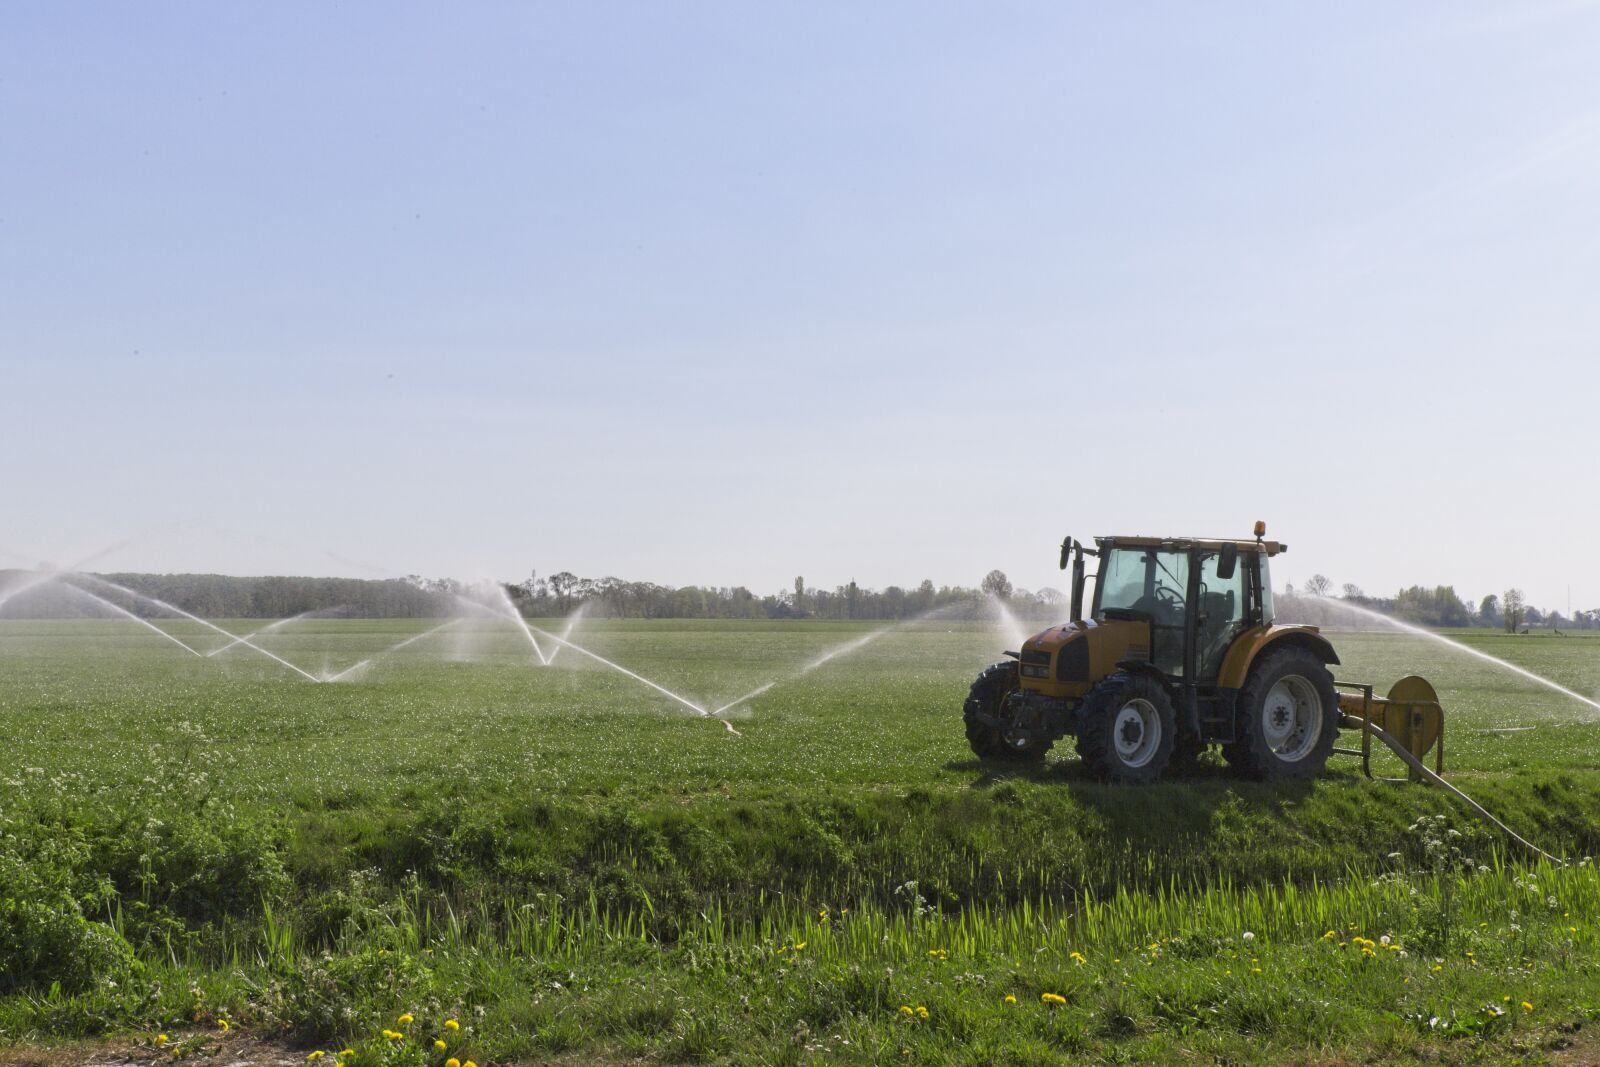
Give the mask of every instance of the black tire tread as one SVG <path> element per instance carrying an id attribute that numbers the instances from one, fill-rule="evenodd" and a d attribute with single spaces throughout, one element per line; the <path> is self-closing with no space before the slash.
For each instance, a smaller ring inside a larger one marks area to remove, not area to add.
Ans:
<path id="1" fill-rule="evenodd" d="M 967 739 L 974 754 L 983 759 L 1022 763 L 1041 761 L 1053 745 L 1053 740 L 1040 740 L 1020 749 L 1006 743 L 1000 729 L 977 719 L 980 714 L 994 715 L 1000 699 L 1018 685 L 1018 664 L 1012 661 L 1004 661 L 992 665 L 979 674 L 972 684 L 963 708 L 963 716 Z"/>
<path id="2" fill-rule="evenodd" d="M 1300 647 L 1288 647 L 1267 652 L 1257 659 L 1238 695 L 1240 739 L 1223 747 L 1224 758 L 1238 775 L 1257 781 L 1307 779 L 1321 774 L 1332 751 L 1339 726 L 1337 696 L 1331 672 L 1314 652 Z M 1302 675 L 1317 688 L 1324 704 L 1322 734 L 1315 749 L 1299 762 L 1287 763 L 1277 758 L 1265 741 L 1260 729 L 1261 710 L 1270 687 L 1282 676 L 1290 673 Z"/>
<path id="3" fill-rule="evenodd" d="M 1174 708 L 1164 686 L 1146 674 L 1112 675 L 1091 689 L 1081 708 L 1076 746 L 1084 765 L 1096 778 L 1116 784 L 1144 784 L 1158 780 L 1170 763 L 1176 742 L 1176 717 Z M 1132 697 L 1141 697 L 1153 703 L 1162 719 L 1163 734 L 1159 751 L 1149 764 L 1139 768 L 1129 768 L 1115 754 L 1112 732 L 1116 712 Z"/>

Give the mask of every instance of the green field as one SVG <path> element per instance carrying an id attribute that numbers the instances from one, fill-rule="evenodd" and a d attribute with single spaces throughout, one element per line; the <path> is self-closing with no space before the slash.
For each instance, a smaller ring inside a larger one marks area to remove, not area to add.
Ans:
<path id="1" fill-rule="evenodd" d="M 1042 767 L 1017 770 L 978 763 L 966 749 L 958 714 L 967 683 L 1010 640 L 977 623 L 923 623 L 894 629 L 806 674 L 802 667 L 873 628 L 831 623 L 585 622 L 571 639 L 710 709 L 774 682 L 728 717 L 738 733 L 568 649 L 542 668 L 520 633 L 466 623 L 378 659 L 344 683 L 315 685 L 244 646 L 197 658 L 129 622 L 0 622 L 0 707 L 9 751 L 0 778 L 0 1037 L 23 1046 L 90 1034 L 204 1047 L 227 1018 L 234 1027 L 313 1049 L 353 1047 L 346 1064 L 536 1061 L 565 1053 L 669 1060 L 1031 1063 L 1207 1057 L 1271 1063 L 1291 1054 L 1361 1059 L 1535 1055 L 1600 1008 L 1600 885 L 1589 865 L 1531 867 L 1446 798 L 1420 787 L 1370 783 L 1343 757 L 1320 782 L 1291 787 L 1238 783 L 1216 762 L 1189 779 L 1144 789 L 1104 788 L 1080 774 L 1068 741 Z M 1453 780 L 1549 851 L 1580 858 L 1600 844 L 1599 711 L 1418 636 L 1346 632 L 1338 678 L 1387 684 L 1409 672 L 1433 679 L 1448 711 L 1447 770 Z M 314 674 L 335 673 L 429 627 L 428 622 L 302 621 L 260 638 L 262 646 Z M 1600 640 L 1467 632 L 1461 639 L 1585 694 L 1600 693 Z M 203 651 L 222 641 L 188 623 L 164 626 Z M 411 1012 L 403 1041 L 378 1033 Z"/>

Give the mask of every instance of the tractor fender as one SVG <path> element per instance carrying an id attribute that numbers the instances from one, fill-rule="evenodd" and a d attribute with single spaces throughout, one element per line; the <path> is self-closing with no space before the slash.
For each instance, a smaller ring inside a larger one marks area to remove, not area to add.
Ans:
<path id="1" fill-rule="evenodd" d="M 1331 643 L 1326 637 L 1322 636 L 1318 627 L 1306 625 L 1255 626 L 1245 631 L 1237 637 L 1224 656 L 1217 680 L 1217 686 L 1233 689 L 1242 688 L 1253 664 L 1262 653 L 1282 647 L 1302 647 L 1316 655 L 1324 664 L 1338 665 L 1340 661 Z"/>

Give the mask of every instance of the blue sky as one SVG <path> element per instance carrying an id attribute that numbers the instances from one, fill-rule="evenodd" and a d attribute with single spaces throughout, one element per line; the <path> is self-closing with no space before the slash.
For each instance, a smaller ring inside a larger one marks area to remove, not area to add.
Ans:
<path id="1" fill-rule="evenodd" d="M 1258 516 L 1291 545 L 1279 582 L 1320 572 L 1375 592 L 1444 581 L 1473 597 L 1519 584 L 1542 606 L 1600 607 L 1591 542 L 1600 320 L 1600 11 L 1593 3 L 1240 5 L 13 4 L 0 8 L 0 462 L 6 551 L 65 564 L 132 536 L 96 566 L 135 569 L 524 576 L 531 569 L 778 589 L 800 573 L 814 584 L 973 583 L 996 565 L 1029 588 L 1057 581 L 1052 550 L 1064 532 L 1244 533 Z"/>

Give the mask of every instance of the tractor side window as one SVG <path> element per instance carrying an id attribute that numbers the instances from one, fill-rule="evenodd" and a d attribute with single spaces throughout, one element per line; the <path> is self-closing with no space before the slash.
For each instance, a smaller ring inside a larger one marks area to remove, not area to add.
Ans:
<path id="1" fill-rule="evenodd" d="M 1197 622 L 1197 658 L 1200 678 L 1208 680 L 1215 678 L 1219 672 L 1222 659 L 1235 637 L 1244 629 L 1247 603 L 1246 588 L 1247 567 L 1242 559 L 1230 579 L 1222 580 L 1217 576 L 1217 555 L 1209 555 L 1202 561 L 1200 574 L 1201 600 Z"/>

